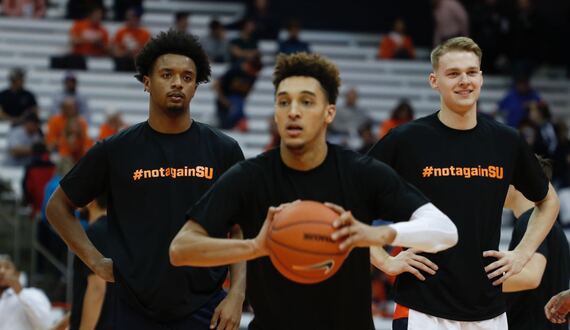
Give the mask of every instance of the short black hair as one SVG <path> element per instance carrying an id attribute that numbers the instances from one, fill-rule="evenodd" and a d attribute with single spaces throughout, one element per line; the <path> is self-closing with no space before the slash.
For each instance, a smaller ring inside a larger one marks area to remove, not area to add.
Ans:
<path id="1" fill-rule="evenodd" d="M 157 58 L 165 54 L 174 54 L 186 56 L 192 59 L 196 65 L 197 75 L 196 80 L 197 84 L 205 83 L 210 80 L 211 70 L 209 61 L 207 56 L 196 36 L 171 29 L 169 31 L 160 33 L 145 44 L 143 48 L 136 57 L 135 61 L 135 65 L 138 73 L 134 76 L 141 82 L 143 82 L 143 77 L 150 74 Z"/>
<path id="2" fill-rule="evenodd" d="M 318 54 L 301 52 L 288 55 L 280 53 L 277 57 L 273 77 L 273 82 L 276 92 L 282 80 L 294 76 L 300 76 L 311 77 L 317 80 L 321 85 L 326 94 L 329 104 L 336 104 L 339 87 L 341 83 L 338 67 L 333 62 Z"/>
<path id="3" fill-rule="evenodd" d="M 177 22 L 181 20 L 181 19 L 185 19 L 189 17 L 190 16 L 190 12 L 188 11 L 179 11 L 177 12 L 176 12 L 174 16 L 175 16 L 175 21 Z"/>

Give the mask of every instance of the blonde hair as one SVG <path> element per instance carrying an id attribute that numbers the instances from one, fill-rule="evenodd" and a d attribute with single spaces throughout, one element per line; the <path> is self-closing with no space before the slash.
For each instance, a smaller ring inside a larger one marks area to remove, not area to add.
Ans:
<path id="1" fill-rule="evenodd" d="M 430 57 L 433 69 L 437 70 L 439 63 L 439 59 L 445 54 L 452 51 L 461 51 L 472 52 L 478 57 L 480 64 L 482 59 L 482 51 L 478 45 L 470 38 L 466 37 L 456 37 L 447 40 L 438 46 L 431 52 Z"/>

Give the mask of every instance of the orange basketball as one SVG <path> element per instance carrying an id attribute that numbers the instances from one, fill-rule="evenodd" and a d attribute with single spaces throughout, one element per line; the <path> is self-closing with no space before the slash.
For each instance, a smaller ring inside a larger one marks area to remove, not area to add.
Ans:
<path id="1" fill-rule="evenodd" d="M 291 280 L 300 283 L 309 284 L 321 282 L 335 274 L 341 266 L 350 251 L 339 251 L 339 241 L 332 241 L 331 234 L 335 231 L 331 223 L 340 216 L 322 203 L 313 201 L 301 201 L 292 204 L 276 214 L 269 230 L 267 241 L 267 245 L 270 251 L 270 258 L 273 264 L 282 275 Z"/>

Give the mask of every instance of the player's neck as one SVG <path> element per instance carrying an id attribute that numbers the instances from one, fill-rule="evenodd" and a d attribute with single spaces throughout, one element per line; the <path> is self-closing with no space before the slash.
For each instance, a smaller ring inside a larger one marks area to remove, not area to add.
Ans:
<path id="1" fill-rule="evenodd" d="M 448 109 L 443 103 L 441 109 L 438 115 L 439 120 L 446 126 L 453 129 L 460 130 L 468 130 L 474 128 L 477 124 L 477 115 L 476 108 L 463 112 L 456 112 Z"/>
<path id="2" fill-rule="evenodd" d="M 190 115 L 189 111 L 185 111 L 185 112 L 179 115 L 174 116 L 169 116 L 165 114 L 160 110 L 156 109 L 149 112 L 149 117 L 148 122 L 151 128 L 156 131 L 160 133 L 169 134 L 174 134 L 181 133 L 189 129 L 193 121 Z"/>
<path id="3" fill-rule="evenodd" d="M 320 143 L 313 147 L 307 147 L 297 150 L 288 148 L 282 144 L 280 150 L 280 154 L 283 162 L 290 168 L 301 171 L 307 171 L 317 167 L 323 163 L 327 155 L 328 149 L 326 142 Z"/>

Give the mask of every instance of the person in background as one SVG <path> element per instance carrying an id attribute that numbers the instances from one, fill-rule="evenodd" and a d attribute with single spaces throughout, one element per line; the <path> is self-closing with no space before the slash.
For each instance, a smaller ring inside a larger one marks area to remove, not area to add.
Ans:
<path id="1" fill-rule="evenodd" d="M 4 164 L 10 166 L 24 166 L 30 163 L 33 153 L 32 147 L 35 143 L 43 141 L 43 135 L 41 129 L 41 121 L 35 113 L 29 113 L 24 117 L 22 125 L 11 128 L 7 140 L 7 156 L 5 159 Z"/>
<path id="2" fill-rule="evenodd" d="M 111 43 L 111 53 L 113 57 L 115 65 L 115 71 L 135 71 L 135 66 L 134 61 L 135 57 L 146 43 L 150 40 L 151 34 L 147 29 L 141 26 L 142 10 L 135 7 L 127 9 L 125 23 L 115 34 Z"/>
<path id="3" fill-rule="evenodd" d="M 390 119 L 386 120 L 381 124 L 379 132 L 379 138 L 383 137 L 392 129 L 410 121 L 415 118 L 414 111 L 408 100 L 401 100 L 399 103 L 392 111 Z"/>
<path id="4" fill-rule="evenodd" d="M 110 136 L 115 134 L 128 126 L 123 120 L 120 112 L 114 108 L 108 108 L 106 111 L 106 120 L 100 125 L 99 130 L 98 140 L 102 140 Z"/>
<path id="5" fill-rule="evenodd" d="M 2 0 L 2 11 L 3 15 L 12 17 L 41 18 L 45 17 L 46 11 L 46 0 Z"/>
<path id="6" fill-rule="evenodd" d="M 85 19 L 81 19 L 74 22 L 70 30 L 70 41 L 72 48 L 72 54 L 76 56 L 103 56 L 108 54 L 109 33 L 102 23 L 103 15 L 104 15 L 103 8 L 98 6 L 93 6 L 88 10 L 88 15 Z"/>
<path id="7" fill-rule="evenodd" d="M 25 288 L 20 281 L 20 273 L 14 263 L 8 255 L 4 254 L 0 254 L 0 330 L 46 330 L 51 324 L 51 316 L 50 314 L 51 306 L 50 302 L 44 292 L 36 288 Z"/>
<path id="8" fill-rule="evenodd" d="M 304 52 L 309 53 L 311 52 L 309 43 L 300 40 L 300 36 L 301 27 L 300 22 L 296 19 L 291 19 L 287 24 L 286 30 L 288 34 L 287 39 L 281 40 L 279 41 L 277 53 L 291 54 L 299 52 Z"/>
<path id="9" fill-rule="evenodd" d="M 202 45 L 210 60 L 215 63 L 226 63 L 229 59 L 229 43 L 226 37 L 226 32 L 224 27 L 220 21 L 216 19 L 212 19 L 209 24 L 209 30 L 208 34 L 200 39 Z"/>
<path id="10" fill-rule="evenodd" d="M 23 117 L 29 112 L 38 113 L 37 103 L 35 95 L 25 88 L 25 71 L 21 68 L 13 68 L 8 75 L 9 82 L 9 86 L 7 89 L 0 91 L 0 120 L 6 120 L 10 121 L 12 125 L 18 125 Z"/>
<path id="11" fill-rule="evenodd" d="M 70 96 L 74 98 L 77 104 L 77 108 L 80 115 L 90 123 L 90 114 L 86 97 L 78 92 L 78 80 L 76 75 L 71 71 L 66 71 L 62 80 L 63 84 L 63 90 L 58 94 L 54 98 L 49 113 L 49 118 L 59 113 L 61 109 L 62 104 L 65 99 Z"/>
<path id="12" fill-rule="evenodd" d="M 394 21 L 392 30 L 388 34 L 384 35 L 379 45 L 378 58 L 381 59 L 415 59 L 415 48 L 411 37 L 406 32 L 406 25 L 404 19 L 400 17 Z"/>
<path id="13" fill-rule="evenodd" d="M 180 32 L 189 33 L 190 28 L 191 24 L 190 17 L 191 17 L 191 13 L 187 11 L 179 11 L 174 14 L 174 22 L 173 29 Z"/>

